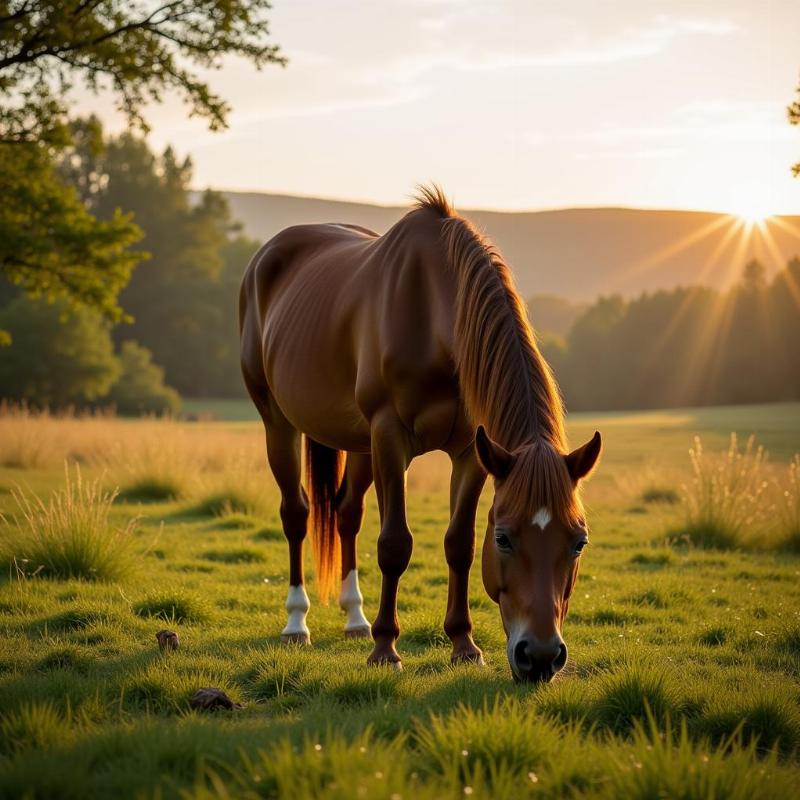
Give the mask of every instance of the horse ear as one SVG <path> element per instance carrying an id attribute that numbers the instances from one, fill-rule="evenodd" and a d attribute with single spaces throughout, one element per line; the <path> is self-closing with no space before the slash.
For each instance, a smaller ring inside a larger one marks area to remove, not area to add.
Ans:
<path id="1" fill-rule="evenodd" d="M 591 440 L 579 448 L 564 457 L 568 471 L 574 483 L 588 476 L 595 466 L 599 458 L 602 448 L 601 434 L 596 430 Z"/>
<path id="2" fill-rule="evenodd" d="M 513 455 L 500 445 L 490 439 L 482 425 L 477 429 L 475 442 L 478 459 L 486 471 L 496 478 L 501 479 L 506 477 L 509 473 L 513 464 Z"/>

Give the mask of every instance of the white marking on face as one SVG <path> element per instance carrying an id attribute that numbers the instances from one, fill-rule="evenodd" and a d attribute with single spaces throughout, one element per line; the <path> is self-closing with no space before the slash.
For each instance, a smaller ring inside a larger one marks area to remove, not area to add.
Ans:
<path id="1" fill-rule="evenodd" d="M 294 586 L 290 586 L 285 606 L 288 613 L 288 618 L 287 623 L 282 632 L 283 635 L 305 634 L 310 635 L 306 622 L 307 613 L 310 607 L 310 602 L 304 587 L 301 583 L 300 585 Z"/>
<path id="2" fill-rule="evenodd" d="M 533 517 L 532 522 L 533 525 L 537 525 L 543 531 L 551 521 L 552 517 L 550 513 L 546 507 L 541 507 Z"/>
<path id="3" fill-rule="evenodd" d="M 347 619 L 344 630 L 346 632 L 371 627 L 362 610 L 363 598 L 359 586 L 357 569 L 352 569 L 343 580 L 339 600 L 339 607 L 347 613 Z"/>

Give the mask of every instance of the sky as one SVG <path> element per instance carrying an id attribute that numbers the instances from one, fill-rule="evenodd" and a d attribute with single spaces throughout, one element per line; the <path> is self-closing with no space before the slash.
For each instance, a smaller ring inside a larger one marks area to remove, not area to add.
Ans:
<path id="1" fill-rule="evenodd" d="M 174 97 L 148 110 L 151 144 L 159 150 L 168 144 L 193 157 L 195 187 L 285 193 L 403 205 L 419 182 L 437 181 L 458 206 L 511 210 L 597 206 L 704 209 L 737 214 L 753 219 L 779 213 L 800 213 L 800 179 L 791 178 L 791 165 L 800 160 L 800 127 L 790 127 L 785 113 L 800 79 L 800 3 L 795 0 L 706 0 L 658 2 L 647 0 L 567 0 L 563 3 L 505 0 L 274 0 L 270 36 L 290 59 L 286 69 L 269 65 L 259 72 L 242 60 L 228 59 L 208 80 L 233 106 L 227 131 L 213 134 Z M 77 112 L 98 111 L 112 131 L 124 127 L 107 98 L 82 95 Z"/>

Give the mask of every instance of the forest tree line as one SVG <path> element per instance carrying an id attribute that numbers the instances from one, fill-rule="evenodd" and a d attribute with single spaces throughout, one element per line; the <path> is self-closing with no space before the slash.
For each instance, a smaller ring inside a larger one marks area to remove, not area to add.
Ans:
<path id="1" fill-rule="evenodd" d="M 577 317 L 565 338 L 541 332 L 540 347 L 555 372 L 568 407 L 573 410 L 606 410 L 751 403 L 800 400 L 800 259 L 794 258 L 768 281 L 765 267 L 758 260 L 747 263 L 738 282 L 727 292 L 696 286 L 649 292 L 629 301 L 619 296 L 601 297 Z"/>
<path id="2" fill-rule="evenodd" d="M 121 414 L 178 412 L 181 397 L 241 395 L 235 302 L 243 268 L 258 245 L 240 234 L 222 195 L 208 190 L 198 197 L 190 191 L 192 168 L 191 159 L 179 160 L 171 148 L 158 155 L 152 152 L 142 137 L 128 132 L 116 137 L 106 137 L 97 118 L 72 122 L 72 145 L 59 156 L 58 168 L 62 181 L 74 187 L 87 210 L 99 221 L 118 219 L 121 211 L 141 230 L 135 247 L 141 260 L 117 298 L 125 319 L 115 324 L 97 310 L 29 297 L 22 288 L 0 280 L 0 329 L 9 332 L 12 344 L 0 349 L 0 397 L 53 408 L 114 405 Z"/>
<path id="3" fill-rule="evenodd" d="M 179 159 L 170 148 L 156 155 L 141 136 L 129 132 L 106 137 L 96 118 L 72 122 L 72 145 L 60 155 L 57 166 L 61 180 L 73 187 L 89 212 L 100 221 L 124 218 L 141 231 L 135 247 L 143 257 L 118 297 L 125 319 L 115 324 L 98 311 L 35 299 L 8 282 L 0 284 L 0 329 L 11 334 L 11 344 L 0 348 L 0 397 L 37 406 L 115 406 L 121 414 L 177 412 L 183 397 L 244 397 L 238 362 L 237 300 L 240 277 L 257 244 L 240 233 L 223 196 L 210 190 L 198 195 L 191 191 L 192 161 Z M 624 409 L 774 401 L 800 399 L 800 260 L 795 259 L 768 280 L 765 267 L 756 261 L 747 264 L 734 288 L 723 292 L 700 286 L 641 294 L 638 298 L 602 297 L 590 305 L 578 307 L 554 297 L 539 298 L 530 304 L 542 351 L 553 368 L 570 410 Z M 564 334 L 570 312 L 576 315 Z M 561 326 L 561 335 L 546 329 Z"/>

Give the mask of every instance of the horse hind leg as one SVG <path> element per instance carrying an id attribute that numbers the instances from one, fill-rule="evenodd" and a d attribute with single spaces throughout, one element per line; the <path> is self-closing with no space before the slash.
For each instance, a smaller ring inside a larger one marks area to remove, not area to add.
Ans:
<path id="1" fill-rule="evenodd" d="M 309 513 L 308 499 L 301 483 L 300 434 L 285 418 L 272 399 L 268 389 L 251 380 L 245 370 L 245 384 L 264 422 L 268 463 L 281 493 L 280 515 L 285 536 L 289 546 L 289 589 L 285 606 L 288 614 L 288 621 L 281 634 L 281 641 L 306 645 L 312 642 L 306 620 L 310 604 L 304 585 L 303 562 L 303 543 L 306 536 Z"/>
<path id="2" fill-rule="evenodd" d="M 310 632 L 306 622 L 310 602 L 305 589 L 303 569 L 303 543 L 306 536 L 309 512 L 308 499 L 300 481 L 300 434 L 294 428 L 270 427 L 267 432 L 267 446 L 269 462 L 281 493 L 280 514 L 283 528 L 289 547 L 289 588 L 285 606 L 288 614 L 287 623 L 281 633 L 281 641 L 306 645 L 311 643 Z"/>
<path id="3" fill-rule="evenodd" d="M 342 558 L 342 584 L 339 599 L 340 608 L 347 614 L 344 630 L 345 638 L 367 638 L 371 636 L 371 627 L 363 612 L 363 598 L 359 588 L 357 562 L 356 540 L 362 524 L 364 509 L 364 496 L 372 481 L 371 454 L 348 453 L 344 480 L 337 505 L 337 529 L 340 537 Z"/>

